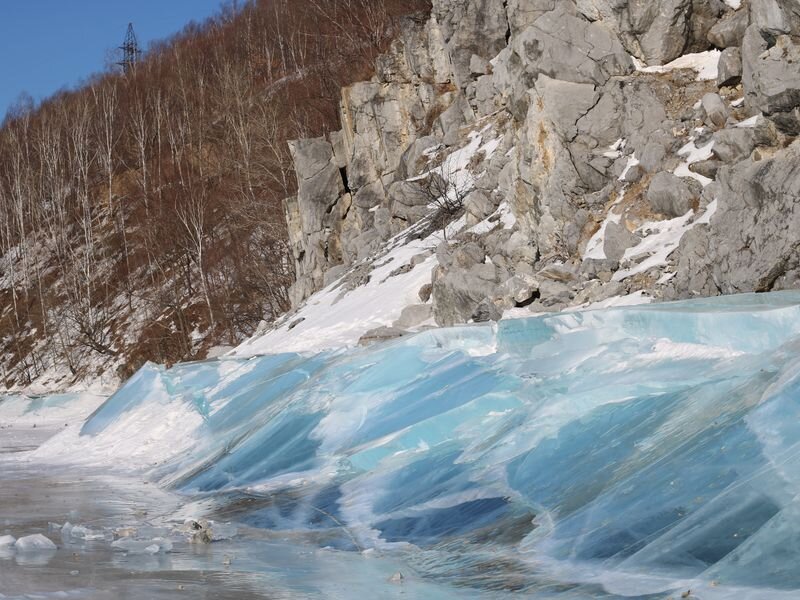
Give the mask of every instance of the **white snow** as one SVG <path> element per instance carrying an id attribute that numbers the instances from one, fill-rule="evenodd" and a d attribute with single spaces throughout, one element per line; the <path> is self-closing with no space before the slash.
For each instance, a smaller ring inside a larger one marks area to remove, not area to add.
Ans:
<path id="1" fill-rule="evenodd" d="M 366 332 L 379 327 L 392 325 L 406 306 L 420 303 L 419 289 L 431 280 L 431 273 L 438 263 L 434 250 L 438 245 L 464 228 L 466 219 L 462 217 L 448 226 L 445 233 L 438 231 L 421 240 L 406 241 L 410 233 L 419 230 L 426 225 L 421 222 L 398 235 L 386 244 L 386 254 L 371 258 L 373 269 L 366 284 L 345 292 L 342 288 L 346 275 L 310 297 L 298 311 L 285 319 L 274 329 L 253 337 L 232 351 L 231 356 L 249 356 L 282 352 L 308 352 L 353 347 Z M 453 182 L 454 192 L 465 193 L 474 187 L 476 175 L 470 168 L 473 158 L 482 154 L 484 161 L 489 159 L 501 145 L 501 139 L 493 136 L 489 140 L 492 124 L 469 134 L 469 143 L 444 158 L 441 165 L 411 179 L 415 181 L 436 173 Z M 513 227 L 516 221 L 508 206 L 502 203 L 494 214 L 506 229 Z M 480 222 L 472 229 L 477 231 L 490 230 L 498 220 Z M 399 268 L 411 264 L 415 256 L 418 263 L 407 272 L 391 275 Z"/>
<path id="2" fill-rule="evenodd" d="M 741 0 L 724 0 L 724 3 L 731 8 L 735 10 L 738 10 L 741 6 Z"/>
<path id="3" fill-rule="evenodd" d="M 587 244 L 583 257 L 585 259 L 596 259 L 601 260 L 606 259 L 604 247 L 606 230 L 609 223 L 620 223 L 622 215 L 615 213 L 612 207 L 608 212 L 606 218 Z"/>
<path id="4" fill-rule="evenodd" d="M 476 234 L 483 234 L 491 231 L 500 223 L 503 229 L 511 229 L 516 223 L 516 219 L 507 202 L 503 201 L 498 207 L 494 213 L 482 221 L 471 227 L 469 231 Z"/>
<path id="5" fill-rule="evenodd" d="M 106 400 L 107 396 L 90 393 L 80 394 L 62 394 L 41 399 L 20 395 L 0 396 L 0 427 L 9 425 L 27 427 L 34 426 L 56 426 L 63 427 L 65 423 L 74 423 L 81 422 Z"/>
<path id="6" fill-rule="evenodd" d="M 704 212 L 698 218 L 694 219 L 695 213 L 691 209 L 683 216 L 668 220 L 645 223 L 635 231 L 643 238 L 639 244 L 627 249 L 621 262 L 631 261 L 632 265 L 613 274 L 612 281 L 621 281 L 631 276 L 645 272 L 655 267 L 665 266 L 669 257 L 678 246 L 684 233 L 695 226 L 701 224 L 707 224 L 718 209 L 718 201 L 716 199 L 709 203 Z M 657 282 L 666 283 L 675 274 L 665 274 Z"/>
<path id="7" fill-rule="evenodd" d="M 709 224 L 711 219 L 716 212 L 718 207 L 718 201 L 715 197 L 715 199 L 709 203 L 704 214 L 700 218 L 696 220 L 695 224 Z"/>
<path id="8" fill-rule="evenodd" d="M 621 157 L 626 141 L 625 139 L 621 138 L 609 146 L 609 150 L 603 153 L 603 156 L 612 159 L 616 159 Z"/>
<path id="9" fill-rule="evenodd" d="M 674 174 L 680 177 L 689 177 L 697 180 L 705 187 L 713 181 L 704 176 L 690 170 L 690 165 L 702 161 L 710 159 L 713 155 L 712 151 L 714 144 L 713 140 L 700 148 L 695 145 L 695 141 L 692 137 L 689 142 L 678 151 L 677 155 L 685 157 L 685 160 L 674 170 Z"/>
<path id="10" fill-rule="evenodd" d="M 194 434 L 203 423 L 203 416 L 188 403 L 179 404 L 164 412 L 163 406 L 172 398 L 163 383 L 157 383 L 136 410 L 126 412 L 122 418 L 116 419 L 101 432 L 93 436 L 91 445 L 82 441 L 79 427 L 66 428 L 26 457 L 30 459 L 54 463 L 64 463 L 88 465 L 107 465 L 112 457 L 115 467 L 137 470 L 149 465 L 153 465 L 187 450 L 195 443 Z"/>
<path id="11" fill-rule="evenodd" d="M 648 271 L 652 268 L 667 264 L 667 259 L 678 246 L 681 238 L 686 231 L 691 228 L 694 211 L 689 211 L 683 216 L 668 220 L 646 223 L 636 230 L 643 238 L 639 244 L 626 250 L 621 262 L 638 260 L 630 267 L 618 270 L 612 277 L 613 281 L 621 281 L 631 276 Z"/>
<path id="12" fill-rule="evenodd" d="M 563 312 L 580 312 L 588 310 L 594 310 L 614 307 L 635 306 L 653 303 L 653 298 L 647 295 L 646 291 L 640 290 L 633 293 L 625 295 L 614 296 L 607 299 L 575 308 L 568 308 Z"/>
<path id="13" fill-rule="evenodd" d="M 640 164 L 640 162 L 633 153 L 629 158 L 627 163 L 623 170 L 618 179 L 620 181 L 624 181 L 625 178 L 630 170 L 634 167 Z"/>
<path id="14" fill-rule="evenodd" d="M 647 66 L 640 61 L 634 59 L 635 67 L 640 71 L 646 73 L 666 73 L 674 70 L 683 69 L 691 69 L 697 72 L 697 80 L 715 80 L 718 75 L 718 68 L 719 58 L 722 53 L 718 50 L 711 50 L 704 52 L 684 55 L 665 65 Z"/>
<path id="15" fill-rule="evenodd" d="M 371 272 L 369 282 L 344 294 L 339 286 L 341 279 L 310 297 L 303 308 L 280 326 L 239 346 L 232 354 L 239 356 L 247 356 L 269 353 L 315 351 L 353 346 L 365 332 L 378 327 L 391 325 L 407 305 L 421 303 L 417 293 L 423 285 L 430 282 L 432 270 L 439 264 L 434 253 L 407 273 L 390 276 L 393 271 L 410 262 L 412 258 L 424 252 L 433 250 L 442 240 L 442 232 L 437 232 L 423 240 L 417 240 L 404 245 L 397 240 L 397 246 L 381 259 L 377 268 Z M 289 328 L 298 319 L 304 319 L 290 330 Z"/>

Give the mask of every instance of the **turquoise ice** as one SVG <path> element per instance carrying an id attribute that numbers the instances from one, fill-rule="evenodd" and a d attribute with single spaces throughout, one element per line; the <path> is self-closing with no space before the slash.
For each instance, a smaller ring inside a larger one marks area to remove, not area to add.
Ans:
<path id="1" fill-rule="evenodd" d="M 800 583 L 800 295 L 787 292 L 561 314 L 426 332 L 382 346 L 310 355 L 278 354 L 248 359 L 227 358 L 164 369 L 148 364 L 86 421 L 74 456 L 89 457 L 114 427 L 114 435 L 158 410 L 197 419 L 190 437 L 155 465 L 140 465 L 156 480 L 247 525 L 304 533 L 319 544 L 344 549 L 406 552 L 419 572 L 468 585 L 492 587 L 513 578 L 521 589 L 535 589 L 542 581 L 591 584 L 617 595 L 645 595 L 690 586 L 710 597 L 794 597 Z M 136 447 L 134 436 L 119 447 Z M 41 451 L 57 448 L 58 437 Z"/>

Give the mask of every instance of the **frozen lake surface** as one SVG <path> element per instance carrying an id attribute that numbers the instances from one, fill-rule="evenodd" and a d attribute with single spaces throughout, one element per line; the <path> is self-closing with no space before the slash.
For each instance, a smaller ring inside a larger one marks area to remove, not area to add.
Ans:
<path id="1" fill-rule="evenodd" d="M 108 400 L 64 396 L 40 399 L 7 398 L 0 401 L 0 536 L 43 534 L 57 544 L 56 550 L 27 553 L 0 547 L 0 593 L 8 597 L 143 598 L 553 598 L 559 600 L 610 598 L 794 599 L 800 591 L 800 298 L 799 293 L 777 293 L 570 313 L 428 332 L 372 348 L 320 353 L 235 357 L 165 368 L 148 364 Z"/>

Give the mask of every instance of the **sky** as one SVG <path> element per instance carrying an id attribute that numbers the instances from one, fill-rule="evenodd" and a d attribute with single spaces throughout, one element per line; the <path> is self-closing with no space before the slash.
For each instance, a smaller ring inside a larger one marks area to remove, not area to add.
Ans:
<path id="1" fill-rule="evenodd" d="M 218 11 L 220 0 L 0 0 L 0 120 L 22 93 L 29 93 L 37 102 L 64 88 L 71 88 L 92 74 L 103 70 L 109 52 L 122 44 L 129 21 L 133 23 L 140 46 L 146 50 L 150 42 L 164 38 L 180 30 L 191 20 L 201 21 Z"/>

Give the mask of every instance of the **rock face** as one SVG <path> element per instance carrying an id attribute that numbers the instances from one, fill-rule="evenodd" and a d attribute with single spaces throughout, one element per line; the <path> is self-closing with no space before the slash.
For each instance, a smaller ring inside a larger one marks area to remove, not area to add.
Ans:
<path id="1" fill-rule="evenodd" d="M 436 260 L 431 275 L 393 326 L 374 331 L 364 342 L 390 338 L 435 320 L 438 325 L 497 319 L 507 310 L 553 310 L 635 292 L 657 299 L 791 287 L 798 281 L 800 150 L 794 136 L 800 134 L 800 16 L 795 0 L 749 0 L 736 9 L 718 0 L 435 0 L 429 18 L 405 20 L 399 38 L 377 62 L 375 79 L 342 90 L 341 130 L 323 138 L 292 143 L 299 194 L 286 202 L 298 277 L 292 298 L 297 305 L 313 292 L 338 280 L 351 287 L 368 282 L 384 247 L 410 240 L 433 239 L 432 231 L 448 232 L 395 272 L 408 272 L 427 259 Z M 697 68 L 638 68 L 631 55 L 650 66 L 662 65 L 691 52 L 706 53 L 684 63 Z M 698 76 L 699 63 L 717 64 L 717 72 Z M 439 207 L 445 197 L 455 205 L 446 215 Z"/>
<path id="2" fill-rule="evenodd" d="M 718 177 L 720 198 L 725 198 L 708 224 L 692 232 L 681 248 L 675 287 L 679 296 L 724 294 L 755 291 L 760 292 L 798 287 L 800 283 L 800 204 L 797 200 L 800 195 L 800 142 L 794 142 L 787 150 L 770 159 L 758 161 L 747 159 L 733 166 L 722 169 Z"/>

